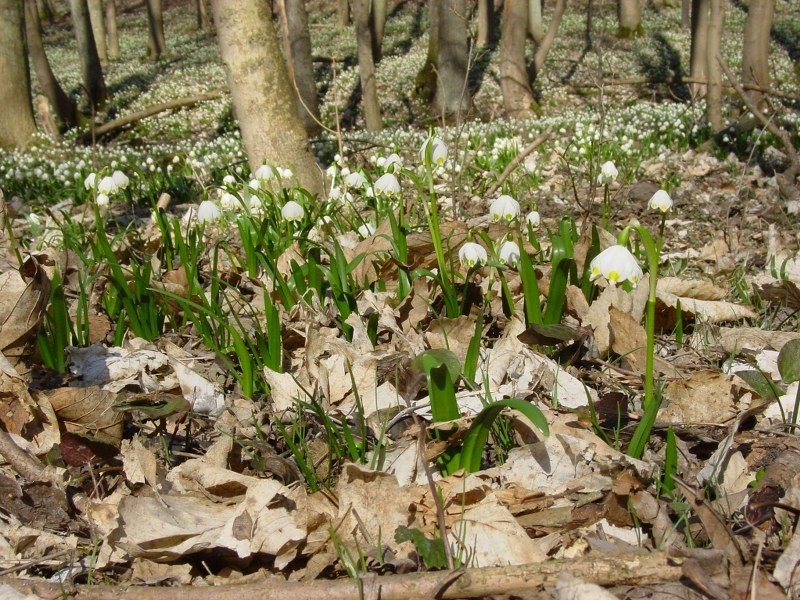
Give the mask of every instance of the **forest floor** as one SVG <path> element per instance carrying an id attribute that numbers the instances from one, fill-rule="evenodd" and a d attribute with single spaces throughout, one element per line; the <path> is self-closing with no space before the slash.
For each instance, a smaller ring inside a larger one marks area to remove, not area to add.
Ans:
<path id="1" fill-rule="evenodd" d="M 594 1 L 589 35 L 585 3 L 569 4 L 551 55 L 535 84 L 543 115 L 526 121 L 503 120 L 496 46 L 472 51 L 471 119 L 457 127 L 441 127 L 412 90 L 428 47 L 423 3 L 391 3 L 378 79 L 385 130 L 368 134 L 359 114 L 354 32 L 336 29 L 334 3 L 311 1 L 309 11 L 324 133 L 311 142 L 332 189 L 324 200 L 297 190 L 284 164 L 251 173 L 242 149 L 213 35 L 197 29 L 192 2 L 165 2 L 168 54 L 158 62 L 146 61 L 147 16 L 140 3 L 120 2 L 121 57 L 105 67 L 111 102 L 94 120 L 104 123 L 171 100 L 221 92 L 218 97 L 141 120 L 92 144 L 43 138 L 24 151 L 0 151 L 0 175 L 7 229 L 0 242 L 0 495 L 0 597 L 257 597 L 768 598 L 798 595 L 800 488 L 796 398 L 800 397 L 800 193 L 783 136 L 798 147 L 800 88 L 792 61 L 800 50 L 797 0 L 776 2 L 768 118 L 780 132 L 746 118 L 738 92 L 726 87 L 725 106 L 734 126 L 710 140 L 701 101 L 692 102 L 687 85 L 689 37 L 678 8 L 644 9 L 642 38 L 617 40 L 613 3 Z M 47 54 L 64 88 L 80 102 L 80 78 L 69 21 L 44 23 Z M 593 277 L 593 258 L 615 242 L 628 246 L 646 274 L 617 287 L 602 264 Z M 735 73 L 740 69 L 744 9 L 728 2 L 722 55 Z M 649 207 L 651 196 L 663 188 L 674 202 L 667 213 Z M 650 327 L 655 337 L 652 393 L 646 388 Z M 475 265 L 464 252 L 472 241 L 487 253 Z M 439 163 L 419 151 L 425 142 L 446 154 Z M 618 175 L 599 181 L 605 162 L 613 161 Z M 498 213 L 494 202 L 502 193 L 514 201 Z M 630 240 L 616 236 L 633 223 Z M 386 192 L 394 177 L 401 191 Z"/>

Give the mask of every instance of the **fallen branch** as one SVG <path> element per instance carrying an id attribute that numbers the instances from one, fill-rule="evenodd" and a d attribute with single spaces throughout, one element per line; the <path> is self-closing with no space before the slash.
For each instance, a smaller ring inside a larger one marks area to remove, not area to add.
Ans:
<path id="1" fill-rule="evenodd" d="M 529 154 L 550 137 L 552 133 L 552 128 L 548 128 L 523 149 L 509 164 L 500 175 L 495 183 L 491 186 L 487 192 L 488 197 L 493 196 L 511 174 L 524 160 Z"/>
<path id="2" fill-rule="evenodd" d="M 95 126 L 82 134 L 79 139 L 84 143 L 90 143 L 94 135 L 94 140 L 102 136 L 110 134 L 146 118 L 168 111 L 180 108 L 185 108 L 201 102 L 217 99 L 223 96 L 224 92 L 219 90 L 199 94 L 192 96 L 180 98 L 163 103 L 154 105 L 144 109 L 113 120 L 104 124 Z"/>
<path id="3" fill-rule="evenodd" d="M 379 576 L 366 574 L 359 579 L 316 580 L 305 583 L 272 579 L 252 584 L 204 587 L 165 587 L 117 586 L 113 587 L 81 586 L 73 594 L 74 600 L 123 600 L 129 598 L 139 600 L 237 600 L 244 598 L 263 600 L 316 600 L 321 597 L 330 600 L 342 600 L 363 597 L 387 600 L 407 600 L 411 598 L 477 598 L 527 590 L 532 591 L 555 585 L 560 574 L 568 573 L 584 581 L 606 586 L 621 585 L 632 586 L 680 580 L 684 559 L 671 557 L 666 552 L 638 553 L 591 554 L 577 558 L 546 561 L 538 564 Z M 63 593 L 62 585 L 34 581 L 27 585 L 19 579 L 4 579 L 0 581 L 19 590 L 45 596 L 48 592 Z"/>
<path id="4" fill-rule="evenodd" d="M 29 482 L 49 481 L 45 474 L 45 466 L 37 459 L 29 454 L 17 445 L 8 433 L 4 430 L 0 428 L 0 454 L 19 475 Z"/>

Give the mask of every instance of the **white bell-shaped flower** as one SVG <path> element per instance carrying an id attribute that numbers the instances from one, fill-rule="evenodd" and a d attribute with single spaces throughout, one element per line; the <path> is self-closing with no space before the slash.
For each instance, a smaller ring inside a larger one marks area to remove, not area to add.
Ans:
<path id="1" fill-rule="evenodd" d="M 200 204 L 197 210 L 197 221 L 200 223 L 211 223 L 221 218 L 222 214 L 220 207 L 212 201 L 208 200 L 204 200 Z"/>
<path id="2" fill-rule="evenodd" d="M 254 174 L 255 179 L 261 181 L 265 181 L 270 180 L 275 178 L 275 172 L 271 166 L 265 164 L 261 164 L 256 170 Z"/>
<path id="3" fill-rule="evenodd" d="M 236 183 L 236 179 L 232 174 L 228 174 L 223 177 L 222 183 L 225 185 L 230 186 L 231 186 L 235 184 Z"/>
<path id="4" fill-rule="evenodd" d="M 402 159 L 397 153 L 393 153 L 384 159 L 382 166 L 387 172 L 395 172 L 399 171 L 402 167 Z"/>
<path id="5" fill-rule="evenodd" d="M 293 200 L 289 200 L 281 209 L 281 214 L 283 219 L 290 222 L 303 220 L 305 213 L 304 208 L 297 202 Z"/>
<path id="6" fill-rule="evenodd" d="M 540 214 L 536 211 L 531 211 L 526 218 L 526 222 L 534 229 L 540 227 L 541 219 Z"/>
<path id="7" fill-rule="evenodd" d="M 474 242 L 466 242 L 459 250 L 459 259 L 462 264 L 471 267 L 486 263 L 488 259 L 487 251 L 480 245 Z"/>
<path id="8" fill-rule="evenodd" d="M 515 219 L 519 215 L 520 209 L 520 204 L 515 199 L 508 195 L 502 195 L 493 201 L 490 207 L 490 215 L 494 221 L 505 221 L 509 222 Z"/>
<path id="9" fill-rule="evenodd" d="M 241 204 L 238 198 L 233 194 L 226 192 L 221 195 L 219 201 L 220 205 L 223 210 L 233 210 L 241 208 Z"/>
<path id="10" fill-rule="evenodd" d="M 500 262 L 511 266 L 515 266 L 519 263 L 520 257 L 520 249 L 517 243 L 509 240 L 502 243 L 498 250 L 498 258 Z"/>
<path id="11" fill-rule="evenodd" d="M 115 170 L 112 174 L 112 179 L 116 185 L 118 189 L 122 190 L 127 188 L 129 184 L 129 179 L 126 174 L 119 170 Z"/>
<path id="12" fill-rule="evenodd" d="M 390 196 L 400 194 L 400 185 L 396 176 L 391 173 L 385 173 L 374 183 L 374 191 L 376 195 L 385 195 Z"/>
<path id="13" fill-rule="evenodd" d="M 448 155 L 448 145 L 438 137 L 434 136 L 428 138 L 423 144 L 420 151 L 420 157 L 424 164 L 426 160 L 428 151 L 430 144 L 431 160 L 433 166 L 440 166 L 444 164 Z"/>
<path id="14" fill-rule="evenodd" d="M 118 187 L 114 180 L 112 176 L 106 176 L 101 179 L 97 185 L 97 189 L 100 194 L 111 195 L 117 192 Z"/>
<path id="15" fill-rule="evenodd" d="M 590 277 L 592 281 L 601 276 L 605 277 L 609 283 L 614 284 L 628 281 L 635 287 L 643 276 L 643 272 L 636 259 L 626 247 L 621 245 L 613 245 L 600 253 L 593 259 L 590 265 L 591 272 Z"/>
<path id="16" fill-rule="evenodd" d="M 363 238 L 369 237 L 375 233 L 375 227 L 372 223 L 366 222 L 358 227 L 358 234 Z"/>
<path id="17" fill-rule="evenodd" d="M 110 202 L 109 195 L 102 193 L 98 193 L 95 200 L 97 207 L 103 207 L 108 206 Z"/>
<path id="18" fill-rule="evenodd" d="M 651 198 L 649 202 L 649 207 L 654 210 L 659 210 L 664 213 L 665 213 L 671 209 L 673 205 L 673 201 L 670 195 L 664 189 L 659 189 Z"/>
<path id="19" fill-rule="evenodd" d="M 619 173 L 615 165 L 612 161 L 607 161 L 601 165 L 600 172 L 597 178 L 598 184 L 603 185 L 609 185 L 617 180 Z"/>
<path id="20" fill-rule="evenodd" d="M 88 190 L 92 189 L 95 185 L 97 180 L 97 174 L 92 171 L 84 180 L 84 187 Z"/>
<path id="21" fill-rule="evenodd" d="M 365 176 L 359 171 L 355 171 L 346 176 L 344 181 L 345 181 L 346 186 L 356 188 L 362 188 L 367 185 L 368 182 Z"/>

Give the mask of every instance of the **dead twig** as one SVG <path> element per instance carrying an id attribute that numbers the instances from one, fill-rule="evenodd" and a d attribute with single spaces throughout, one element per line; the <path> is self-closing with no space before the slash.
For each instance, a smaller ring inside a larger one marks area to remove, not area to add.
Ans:
<path id="1" fill-rule="evenodd" d="M 0 454 L 11 466 L 17 473 L 29 482 L 49 481 L 49 478 L 44 474 L 45 466 L 37 459 L 30 455 L 17 445 L 8 433 L 4 430 L 0 428 Z"/>
<path id="2" fill-rule="evenodd" d="M 487 196 L 491 197 L 502 186 L 505 181 L 511 174 L 524 160 L 535 149 L 549 138 L 552 133 L 552 128 L 548 128 L 522 150 L 509 164 L 500 175 L 495 183 L 491 186 L 487 192 Z"/>

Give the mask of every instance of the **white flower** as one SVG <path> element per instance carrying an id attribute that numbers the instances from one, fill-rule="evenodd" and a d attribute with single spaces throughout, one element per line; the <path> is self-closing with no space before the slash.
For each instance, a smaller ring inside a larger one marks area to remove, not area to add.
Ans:
<path id="1" fill-rule="evenodd" d="M 598 276 L 603 276 L 613 285 L 627 280 L 635 287 L 643 276 L 642 270 L 632 253 L 625 247 L 621 245 L 614 245 L 599 253 L 592 261 L 590 267 L 591 271 L 590 280 L 595 280 Z"/>
<path id="2" fill-rule="evenodd" d="M 600 172 L 598 175 L 597 180 L 598 184 L 605 185 L 609 185 L 617 180 L 619 174 L 616 167 L 612 161 L 607 161 L 601 165 Z"/>
<path id="3" fill-rule="evenodd" d="M 210 223 L 219 219 L 222 214 L 221 209 L 213 202 L 209 200 L 203 200 L 200 204 L 197 210 L 197 221 L 200 223 Z"/>
<path id="4" fill-rule="evenodd" d="M 254 178 L 249 181 L 248 186 L 251 190 L 256 191 L 260 190 L 260 183 L 259 179 Z"/>
<path id="5" fill-rule="evenodd" d="M 104 193 L 98 193 L 95 201 L 98 207 L 103 207 L 109 205 L 110 200 L 108 195 Z"/>
<path id="6" fill-rule="evenodd" d="M 540 214 L 536 211 L 531 211 L 526 218 L 526 222 L 533 228 L 539 227 L 541 220 Z"/>
<path id="7" fill-rule="evenodd" d="M 229 174 L 228 174 L 223 177 L 222 183 L 225 185 L 231 186 L 235 184 L 236 183 L 236 179 L 233 175 Z"/>
<path id="8" fill-rule="evenodd" d="M 386 173 L 377 180 L 374 185 L 374 190 L 376 194 L 383 195 L 394 195 L 400 193 L 400 185 L 396 176 L 390 173 Z"/>
<path id="9" fill-rule="evenodd" d="M 269 180 L 275 178 L 275 171 L 269 165 L 263 164 L 257 168 L 254 174 L 256 180 L 263 181 Z"/>
<path id="10" fill-rule="evenodd" d="M 84 186 L 87 190 L 91 189 L 95 186 L 97 177 L 97 173 L 90 173 L 84 180 Z"/>
<path id="11" fill-rule="evenodd" d="M 429 146 L 430 144 L 431 159 L 433 166 L 439 166 L 443 165 L 447 158 L 448 152 L 448 146 L 441 138 L 435 137 L 429 137 L 423 144 L 420 151 L 420 157 L 424 164 L 427 159 L 427 155 Z"/>
<path id="12" fill-rule="evenodd" d="M 297 202 L 293 200 L 289 200 L 281 209 L 281 214 L 284 220 L 289 221 L 298 221 L 304 219 L 305 212 L 302 206 Z"/>
<path id="13" fill-rule="evenodd" d="M 27 221 L 31 227 L 38 227 L 42 225 L 43 221 L 41 217 L 35 213 L 29 213 L 27 216 Z"/>
<path id="14" fill-rule="evenodd" d="M 264 205 L 261 199 L 256 196 L 252 196 L 249 200 L 249 205 L 251 214 L 258 216 L 263 215 L 264 211 Z"/>
<path id="15" fill-rule="evenodd" d="M 368 183 L 366 178 L 360 171 L 356 171 L 351 173 L 345 177 L 345 184 L 350 187 L 362 188 Z"/>
<path id="16" fill-rule="evenodd" d="M 293 177 L 294 174 L 292 170 L 288 168 L 284 168 L 278 167 L 276 169 L 278 175 L 283 179 L 287 179 Z"/>
<path id="17" fill-rule="evenodd" d="M 511 266 L 516 266 L 520 259 L 520 249 L 517 243 L 510 241 L 505 241 L 500 246 L 498 250 L 498 255 L 499 261 L 503 264 L 507 264 Z"/>
<path id="18" fill-rule="evenodd" d="M 459 250 L 459 259 L 462 264 L 472 267 L 484 263 L 488 261 L 488 256 L 486 250 L 478 244 L 473 242 L 466 242 Z"/>
<path id="19" fill-rule="evenodd" d="M 536 159 L 533 155 L 528 155 L 523 162 L 523 167 L 527 173 L 531 174 L 535 174 L 537 164 Z"/>
<path id="20" fill-rule="evenodd" d="M 659 210 L 665 213 L 673 207 L 673 201 L 669 194 L 664 189 L 659 189 L 651 198 L 649 202 L 649 207 L 655 210 Z"/>
<path id="21" fill-rule="evenodd" d="M 115 193 L 118 189 L 117 185 L 114 180 L 111 176 L 107 176 L 102 178 L 98 184 L 97 189 L 100 194 L 111 195 Z"/>
<path id="22" fill-rule="evenodd" d="M 242 206 L 239 200 L 235 195 L 226 192 L 221 195 L 219 202 L 222 209 L 227 210 L 233 210 Z"/>
<path id="23" fill-rule="evenodd" d="M 123 172 L 119 170 L 115 170 L 111 176 L 113 181 L 118 189 L 126 189 L 129 184 L 129 178 Z"/>
<path id="24" fill-rule="evenodd" d="M 402 160 L 398 154 L 394 153 L 387 157 L 383 160 L 383 164 L 381 164 L 380 159 L 378 164 L 384 168 L 388 172 L 396 172 L 402 168 Z"/>
<path id="25" fill-rule="evenodd" d="M 513 220 L 519 215 L 520 209 L 520 205 L 515 199 L 508 195 L 502 195 L 493 201 L 490 207 L 490 213 L 494 221 L 504 220 L 509 222 Z"/>
<path id="26" fill-rule="evenodd" d="M 358 233 L 362 238 L 366 238 L 374 234 L 375 230 L 375 226 L 368 222 L 364 222 L 361 226 L 358 227 Z"/>

